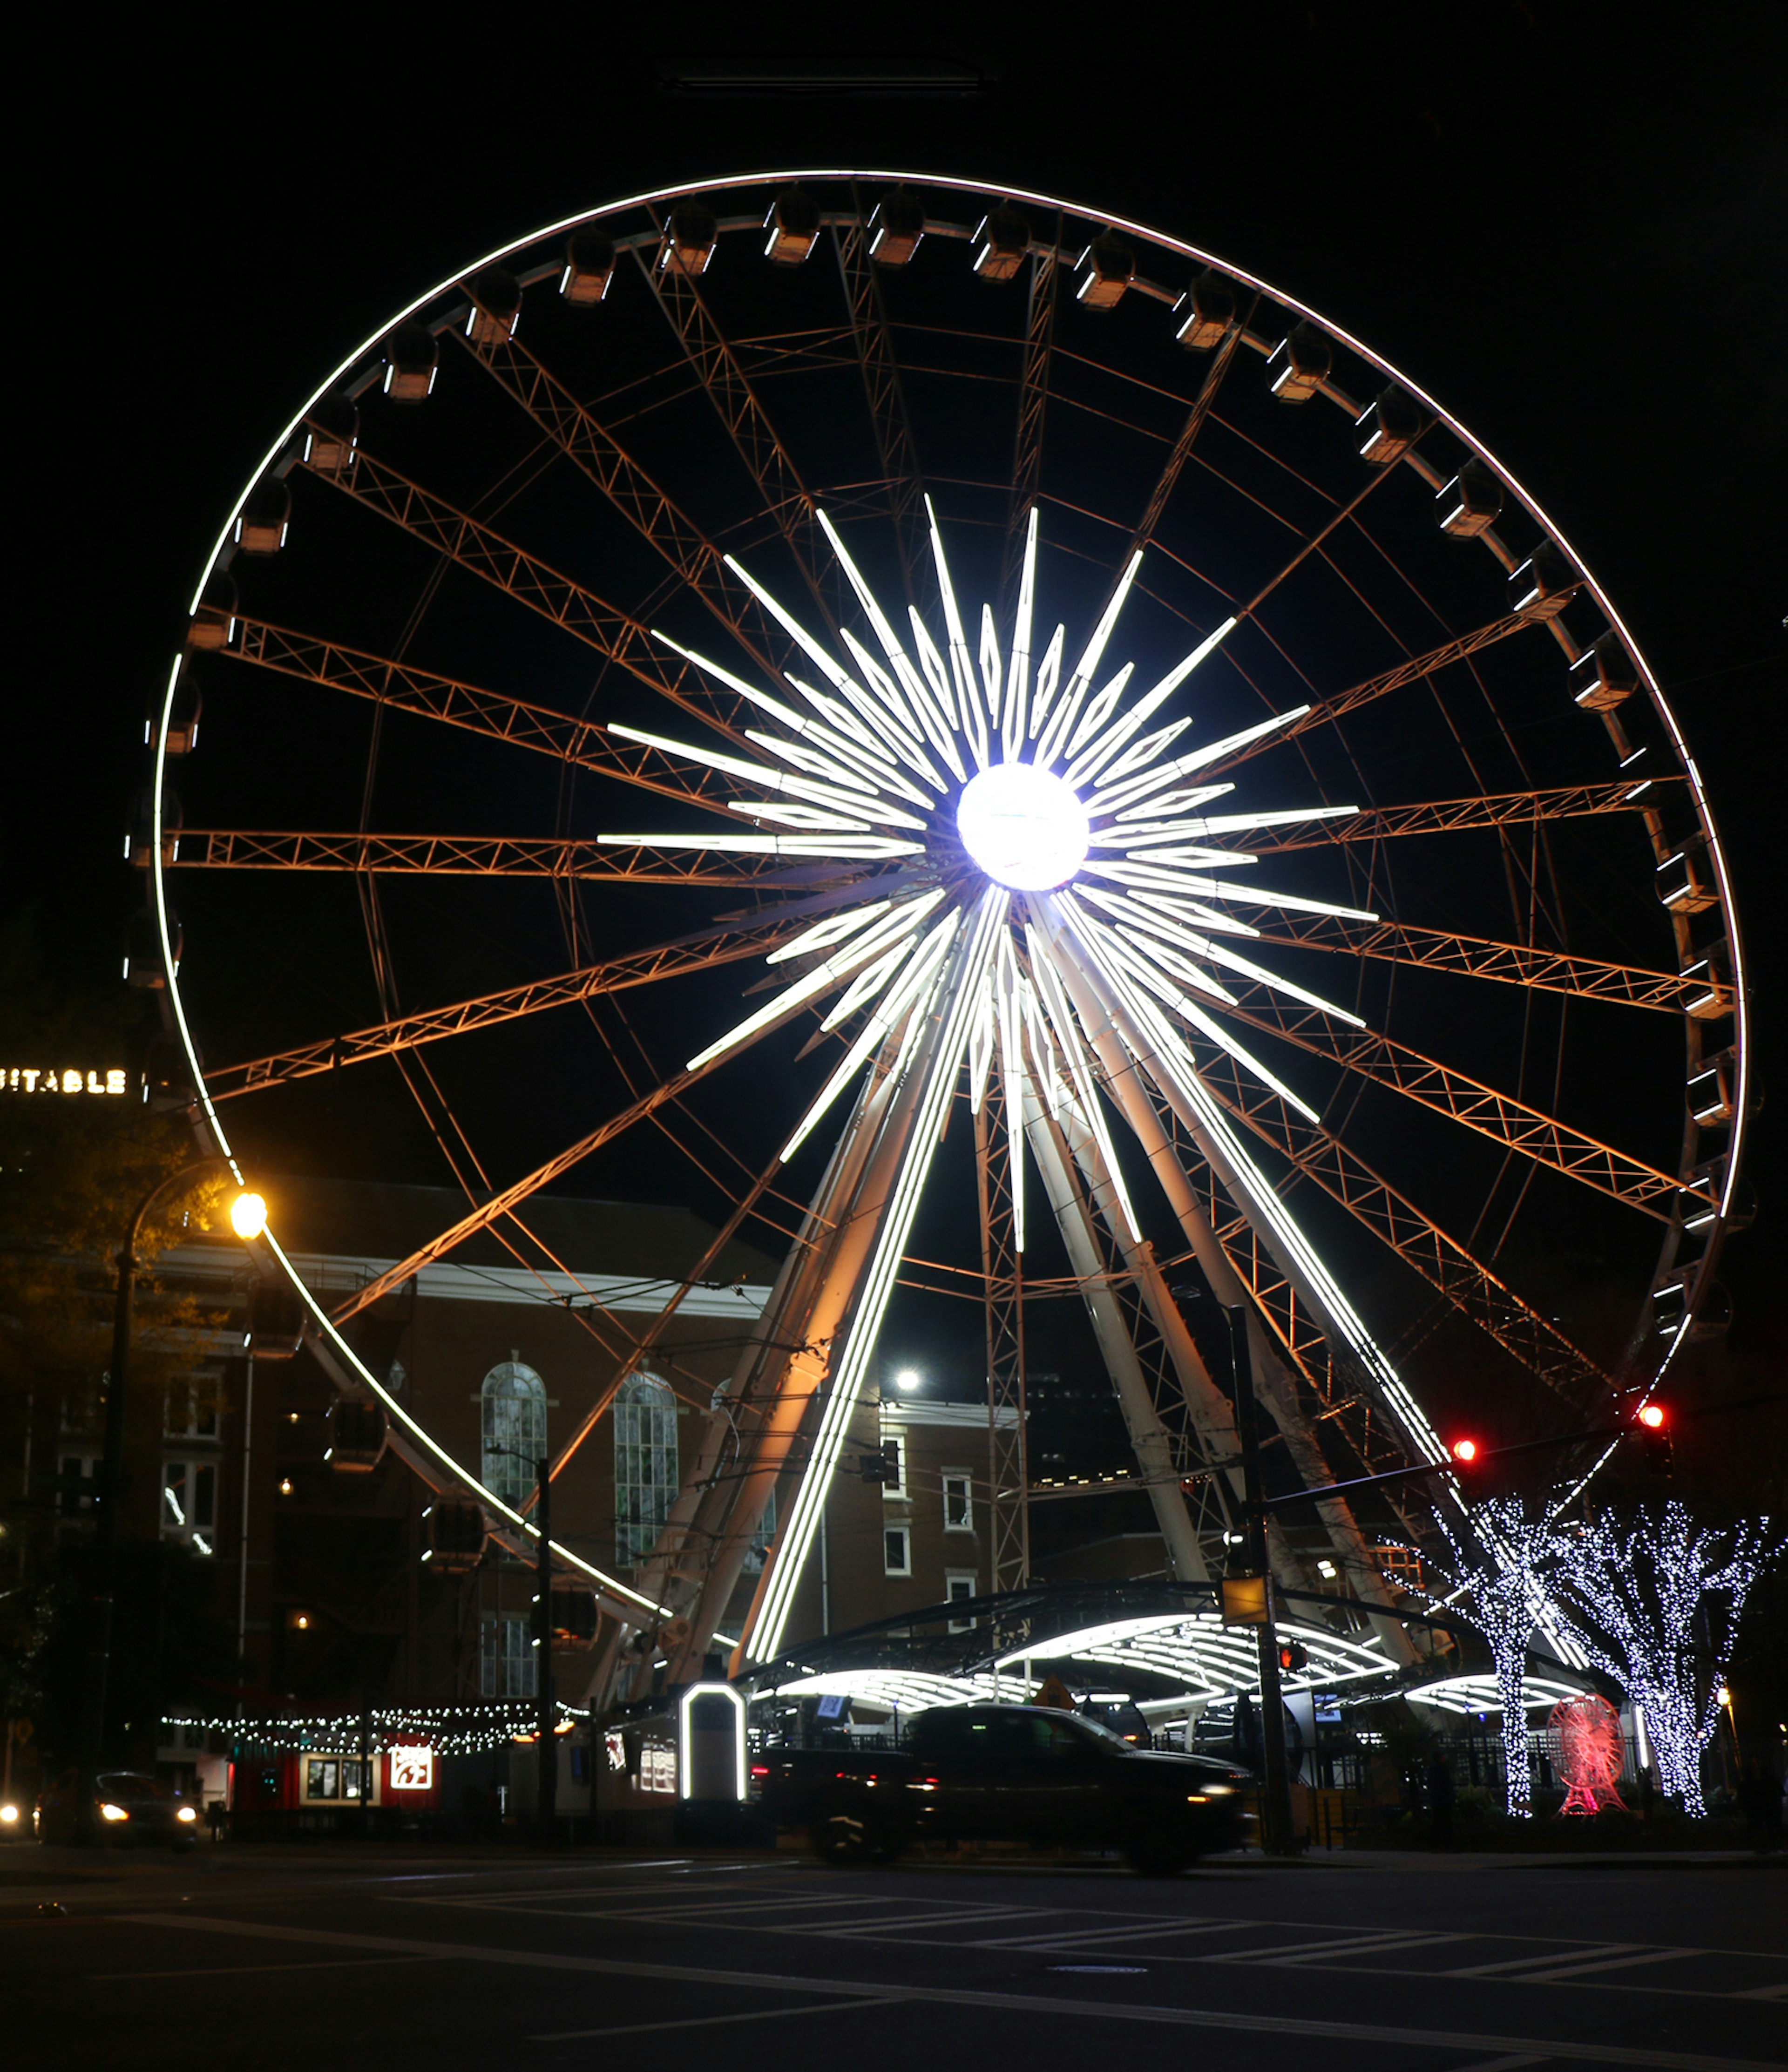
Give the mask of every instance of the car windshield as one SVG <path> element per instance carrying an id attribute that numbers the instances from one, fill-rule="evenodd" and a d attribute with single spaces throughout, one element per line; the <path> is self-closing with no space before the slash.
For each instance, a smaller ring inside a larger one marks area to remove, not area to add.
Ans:
<path id="1" fill-rule="evenodd" d="M 102 1774 L 97 1780 L 100 1791 L 112 1800 L 165 1799 L 171 1795 L 166 1786 L 158 1781 L 139 1774 Z"/>

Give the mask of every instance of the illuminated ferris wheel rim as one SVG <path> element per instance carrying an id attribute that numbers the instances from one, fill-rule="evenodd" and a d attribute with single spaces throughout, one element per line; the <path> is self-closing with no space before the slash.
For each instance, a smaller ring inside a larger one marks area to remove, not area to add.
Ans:
<path id="1" fill-rule="evenodd" d="M 1726 919 L 1733 984 L 1734 1108 L 1720 1210 L 1730 1208 L 1749 1108 L 1746 981 L 1742 948 L 1724 853 L 1693 758 L 1638 643 L 1595 578 L 1535 499 L 1463 425 L 1388 361 L 1293 295 L 1199 247 L 1134 221 L 1031 190 L 1000 188 L 942 175 L 870 169 L 809 168 L 759 172 L 664 187 L 551 223 L 503 245 L 433 286 L 377 329 L 327 376 L 272 445 L 228 517 L 194 594 L 195 610 L 225 552 L 252 490 L 288 450 L 308 416 L 348 375 L 374 357 L 398 325 L 438 304 L 475 273 L 581 226 L 684 200 L 803 182 L 885 182 L 976 197 L 978 208 L 1000 203 L 1024 204 L 1067 215 L 1214 269 L 1317 327 L 1413 397 L 1498 479 L 1548 536 L 1565 551 L 1590 594 L 1626 648 L 1685 773 Z M 179 664 L 177 661 L 164 698 L 154 767 L 152 885 L 170 1005 L 203 1112 L 220 1149 L 229 1147 L 193 1040 L 175 964 L 163 863 L 163 794 L 170 713 Z M 415 1424 L 351 1351 L 323 1311 L 311 1301 L 311 1316 L 343 1359 L 383 1402 L 388 1414 L 458 1485 L 475 1491 L 494 1514 L 523 1523 Z M 1663 1363 L 1666 1367 L 1687 1334 L 1687 1314 Z M 600 1579 L 627 1598 L 637 1595 L 605 1577 Z M 651 232 L 616 243 L 649 243 Z M 598 1577 L 601 1573 L 571 1556 L 575 1565 Z M 744 225 L 722 220 L 722 235 Z M 834 210 L 826 220 L 846 220 Z"/>

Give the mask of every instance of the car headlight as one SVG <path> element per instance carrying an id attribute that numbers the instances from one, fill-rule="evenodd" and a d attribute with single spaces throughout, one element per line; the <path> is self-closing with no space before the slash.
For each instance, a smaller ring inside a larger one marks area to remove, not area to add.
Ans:
<path id="1" fill-rule="evenodd" d="M 180 1822 L 189 1823 L 195 1822 L 198 1817 L 195 1809 L 190 1806 L 183 1806 L 177 1809 L 175 1818 Z"/>
<path id="2" fill-rule="evenodd" d="M 1206 1796 L 1218 1796 L 1230 1795 L 1233 1787 L 1225 1783 L 1211 1782 L 1205 1787 Z"/>
<path id="3" fill-rule="evenodd" d="M 11 1804 L 0 1805 L 0 1823 L 10 1826 L 17 1823 L 19 1815 L 18 1807 Z"/>
<path id="4" fill-rule="evenodd" d="M 113 1803 L 101 1803 L 99 1811 L 105 1821 L 113 1823 L 127 1821 L 130 1816 L 125 1809 Z"/>

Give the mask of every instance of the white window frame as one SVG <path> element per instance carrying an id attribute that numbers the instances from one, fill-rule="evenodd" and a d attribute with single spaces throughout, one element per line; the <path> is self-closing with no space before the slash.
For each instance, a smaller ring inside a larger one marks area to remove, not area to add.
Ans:
<path id="1" fill-rule="evenodd" d="M 907 1523 L 884 1523 L 883 1531 L 884 1573 L 889 1577 L 910 1577 L 912 1573 L 912 1529 Z M 895 1565 L 889 1558 L 891 1550 L 891 1543 L 898 1538 L 902 1552 L 902 1565 Z"/>
<path id="2" fill-rule="evenodd" d="M 546 1453 L 548 1399 L 542 1376 L 513 1352 L 509 1359 L 491 1368 L 480 1384 L 480 1471 L 485 1486 L 500 1500 L 518 1508 L 534 1490 L 538 1476 L 534 1463 Z"/>
<path id="3" fill-rule="evenodd" d="M 57 1516 L 63 1523 L 92 1517 L 98 1490 L 102 1455 L 98 1450 L 59 1445 L 55 1453 L 57 1467 Z M 71 1503 L 63 1478 L 68 1475 L 71 1466 L 78 1469 L 81 1486 Z"/>
<path id="4" fill-rule="evenodd" d="M 972 1471 L 966 1469 L 946 1467 L 940 1472 L 943 1500 L 943 1529 L 947 1532 L 973 1534 L 975 1528 L 974 1520 L 973 1479 Z M 960 1485 L 962 1513 L 960 1520 L 953 1520 L 951 1515 L 952 1485 Z"/>
<path id="5" fill-rule="evenodd" d="M 884 1445 L 891 1441 L 897 1445 L 897 1479 L 881 1485 L 883 1501 L 906 1501 L 909 1495 L 908 1434 L 905 1429 L 883 1424 L 881 1429 L 881 1438 Z"/>
<path id="6" fill-rule="evenodd" d="M 945 1602 L 954 1601 L 960 1598 L 972 1598 L 979 1594 L 980 1585 L 978 1570 L 946 1569 L 945 1573 Z M 972 1630 L 973 1620 L 952 1621 L 947 1622 L 947 1630 L 953 1633 Z"/>
<path id="7" fill-rule="evenodd" d="M 630 1375 L 621 1385 L 612 1413 L 614 1430 L 615 1559 L 619 1566 L 635 1568 L 646 1561 L 668 1519 L 678 1493 L 680 1469 L 676 1399 L 670 1384 L 660 1376 L 643 1369 Z"/>
<path id="8" fill-rule="evenodd" d="M 160 1527 L 162 1538 L 189 1546 L 205 1556 L 216 1553 L 220 1468 L 216 1458 L 186 1457 L 164 1459 L 161 1467 Z M 201 1494 L 208 1494 L 208 1503 L 196 1501 Z"/>
<path id="9" fill-rule="evenodd" d="M 173 1384 L 166 1391 L 163 1400 L 163 1438 L 179 1441 L 216 1441 L 220 1436 L 217 1400 L 220 1387 L 215 1376 L 200 1375 Z"/>

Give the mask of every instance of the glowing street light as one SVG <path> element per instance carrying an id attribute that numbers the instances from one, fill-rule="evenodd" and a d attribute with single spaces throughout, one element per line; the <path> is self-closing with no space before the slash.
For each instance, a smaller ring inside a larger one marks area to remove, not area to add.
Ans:
<path id="1" fill-rule="evenodd" d="M 245 1191 L 237 1194 L 231 1203 L 229 1212 L 231 1223 L 237 1235 L 245 1240 L 260 1236 L 266 1227 L 268 1211 L 265 1199 L 257 1193 Z"/>
<path id="2" fill-rule="evenodd" d="M 923 1376 L 916 1369 L 906 1368 L 900 1371 L 894 1376 L 895 1388 L 902 1393 L 913 1393 L 923 1387 Z"/>

